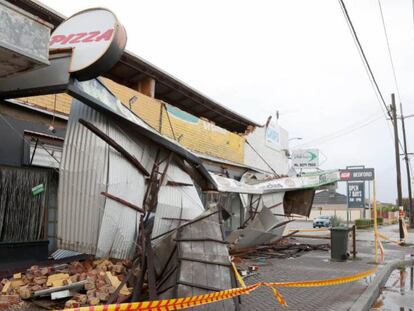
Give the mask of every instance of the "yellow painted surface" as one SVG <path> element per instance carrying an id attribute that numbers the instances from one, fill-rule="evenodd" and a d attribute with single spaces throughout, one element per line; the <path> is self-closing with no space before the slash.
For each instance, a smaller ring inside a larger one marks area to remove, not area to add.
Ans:
<path id="1" fill-rule="evenodd" d="M 243 163 L 244 159 L 244 150 L 245 138 L 236 134 L 223 129 L 210 122 L 197 118 L 175 108 L 173 113 L 169 113 L 171 122 L 175 135 L 179 140 L 182 145 L 193 151 L 215 157 L 239 163 Z M 137 99 L 132 105 L 132 111 L 140 117 L 156 130 L 169 137 L 173 138 L 170 124 L 167 115 L 167 111 L 163 109 L 161 119 L 161 108 L 163 105 L 161 101 L 154 99 L 136 91 L 116 83 L 108 79 L 102 78 L 105 84 L 120 100 L 125 106 L 129 106 L 129 99 L 136 95 Z M 47 110 L 65 114 L 70 114 L 71 97 L 63 93 L 61 94 L 21 98 L 20 100 L 24 102 Z M 174 107 L 168 106 L 168 111 Z"/>

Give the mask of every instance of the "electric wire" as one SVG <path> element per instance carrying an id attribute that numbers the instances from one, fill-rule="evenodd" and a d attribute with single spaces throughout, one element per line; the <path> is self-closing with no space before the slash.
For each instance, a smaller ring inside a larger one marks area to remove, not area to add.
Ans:
<path id="1" fill-rule="evenodd" d="M 357 48 L 365 69 L 372 85 L 378 101 L 379 101 L 382 110 L 386 119 L 390 119 L 393 123 L 398 121 L 393 119 L 390 112 L 385 102 L 384 98 L 376 80 L 370 65 L 361 44 L 353 24 L 345 5 L 344 0 L 338 0 L 341 8 L 350 30 L 355 44 Z M 387 121 L 387 125 L 391 139 L 393 139 L 392 131 L 388 122 Z M 399 139 L 400 148 L 404 151 L 403 145 Z"/>
<path id="2" fill-rule="evenodd" d="M 391 118 L 390 112 L 387 106 L 382 93 L 377 82 L 370 65 L 364 51 L 357 34 L 351 19 L 344 3 L 343 0 L 338 0 L 347 23 L 353 37 L 354 41 L 356 45 L 363 62 L 364 66 L 368 72 L 369 78 L 371 82 L 374 87 L 374 91 L 379 97 L 380 102 L 390 118 Z"/>
<path id="3" fill-rule="evenodd" d="M 311 140 L 306 142 L 301 143 L 297 145 L 295 145 L 295 149 L 297 147 L 301 147 L 308 146 L 314 144 L 322 144 L 349 134 L 369 125 L 383 118 L 383 114 L 375 114 L 375 115 L 369 117 L 369 118 L 365 119 L 361 122 L 356 123 L 352 125 L 333 132 L 327 135 L 322 136 Z"/>
<path id="4" fill-rule="evenodd" d="M 394 81 L 398 97 L 401 103 L 402 100 L 401 97 L 400 90 L 396 74 L 395 66 L 394 63 L 390 46 L 389 39 L 386 27 L 383 11 L 381 3 L 381 0 L 378 0 L 378 3 L 380 14 L 383 27 L 385 39 L 386 39 L 387 48 L 391 66 L 393 74 Z"/>
<path id="5" fill-rule="evenodd" d="M 388 53 L 394 80 L 395 86 L 400 103 L 400 108 L 401 118 L 403 118 L 402 100 L 400 92 L 399 84 L 397 78 L 395 67 L 393 59 L 390 45 L 389 38 L 386 27 L 383 11 L 381 3 L 381 0 L 378 0 L 378 4 L 382 23 L 384 32 L 384 34 L 387 46 Z M 399 139 L 399 144 L 405 155 L 405 149 L 403 145 Z"/>

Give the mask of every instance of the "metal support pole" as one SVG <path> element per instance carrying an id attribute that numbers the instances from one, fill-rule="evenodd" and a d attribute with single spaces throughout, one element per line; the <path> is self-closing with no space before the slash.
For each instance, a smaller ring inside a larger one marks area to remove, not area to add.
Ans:
<path id="1" fill-rule="evenodd" d="M 368 181 L 368 188 L 369 204 L 369 219 L 372 219 L 372 209 L 371 194 L 371 181 Z"/>
<path id="2" fill-rule="evenodd" d="M 374 235 L 375 253 L 375 263 L 378 263 L 378 237 L 377 218 L 377 214 L 376 195 L 376 191 L 375 178 L 373 181 L 373 197 L 374 203 L 373 201 L 374 215 Z"/>
<path id="3" fill-rule="evenodd" d="M 349 191 L 349 187 L 348 182 L 346 183 L 347 187 L 347 207 L 346 211 L 347 219 L 347 227 L 349 227 L 349 199 L 348 195 Z"/>

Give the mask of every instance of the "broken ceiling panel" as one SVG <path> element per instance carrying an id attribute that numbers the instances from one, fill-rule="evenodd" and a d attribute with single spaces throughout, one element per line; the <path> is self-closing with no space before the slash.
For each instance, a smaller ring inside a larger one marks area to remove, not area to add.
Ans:
<path id="1" fill-rule="evenodd" d="M 309 217 L 313 202 L 315 191 L 314 189 L 306 189 L 302 190 L 298 190 L 286 192 L 283 202 L 284 212 L 287 215 L 295 214 L 304 216 Z"/>

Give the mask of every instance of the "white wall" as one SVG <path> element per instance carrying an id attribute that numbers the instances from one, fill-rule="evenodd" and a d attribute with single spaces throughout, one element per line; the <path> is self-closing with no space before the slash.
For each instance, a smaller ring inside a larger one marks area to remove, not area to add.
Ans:
<path id="1" fill-rule="evenodd" d="M 278 174 L 287 174 L 288 170 L 288 159 L 284 150 L 288 150 L 288 132 L 279 126 L 273 125 L 278 133 L 278 138 L 276 143 L 271 148 L 269 143 L 266 142 L 266 127 L 258 127 L 251 133 L 246 136 L 247 140 L 253 147 L 270 165 Z M 263 160 L 262 161 L 254 150 L 246 143 L 244 150 L 244 164 L 250 166 L 266 171 L 272 172 Z"/>

